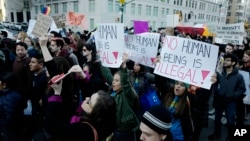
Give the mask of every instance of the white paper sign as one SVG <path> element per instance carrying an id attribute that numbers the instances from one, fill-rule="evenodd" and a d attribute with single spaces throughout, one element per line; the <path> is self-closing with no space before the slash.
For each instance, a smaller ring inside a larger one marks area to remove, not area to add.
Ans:
<path id="1" fill-rule="evenodd" d="M 249 74 L 250 73 L 245 71 L 239 70 L 239 72 L 243 77 L 245 84 L 246 90 L 244 94 L 247 94 L 245 95 L 250 94 L 249 83 L 250 85 L 249 78 L 250 80 Z"/>
<path id="2" fill-rule="evenodd" d="M 165 26 L 170 27 L 176 27 L 179 23 L 179 15 L 177 14 L 173 15 L 167 15 L 166 23 L 167 25 Z"/>
<path id="3" fill-rule="evenodd" d="M 122 56 L 124 52 L 124 25 L 120 23 L 111 23 L 107 24 L 101 24 L 99 25 L 97 30 L 95 33 L 95 42 L 97 50 L 99 56 L 103 66 L 114 68 L 119 68 L 122 62 Z"/>
<path id="4" fill-rule="evenodd" d="M 161 53 L 161 58 L 159 63 L 157 63 L 153 73 L 176 80 L 180 81 L 201 87 L 206 89 L 210 89 L 211 85 L 210 80 L 215 71 L 218 54 L 219 47 L 214 45 L 194 40 L 179 37 L 171 36 L 167 35 L 164 40 L 164 44 Z"/>
<path id="5" fill-rule="evenodd" d="M 245 31 L 244 27 L 244 23 L 237 23 L 233 24 L 219 25 L 216 26 L 216 33 L 215 42 L 217 43 L 224 44 L 231 43 L 235 45 L 242 45 L 242 43 Z"/>
<path id="6" fill-rule="evenodd" d="M 32 34 L 37 37 L 39 38 L 40 37 L 44 35 L 47 35 L 49 29 L 53 20 L 52 18 L 46 15 L 39 13 L 38 16 L 37 20 L 32 31 Z"/>
<path id="7" fill-rule="evenodd" d="M 129 55 L 129 59 L 140 64 L 153 68 L 154 68 L 154 66 L 153 62 L 156 57 L 159 43 L 160 34 L 156 33 L 141 33 L 143 34 L 129 35 L 131 34 L 125 35 L 125 52 Z"/>

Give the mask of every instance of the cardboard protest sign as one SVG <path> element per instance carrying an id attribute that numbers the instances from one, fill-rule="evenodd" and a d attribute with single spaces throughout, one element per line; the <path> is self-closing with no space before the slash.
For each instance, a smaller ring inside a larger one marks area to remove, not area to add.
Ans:
<path id="1" fill-rule="evenodd" d="M 53 20 L 54 20 L 57 27 L 58 28 L 62 28 L 66 26 L 67 19 L 65 14 L 58 14 L 60 15 L 56 15 L 52 16 Z"/>
<path id="2" fill-rule="evenodd" d="M 148 32 L 148 21 L 136 21 L 135 19 L 134 24 L 134 33 L 136 34 L 145 33 L 143 32 Z"/>
<path id="3" fill-rule="evenodd" d="M 242 45 L 242 43 L 244 36 L 245 31 L 244 27 L 244 23 L 236 23 L 234 24 L 218 25 L 216 27 L 216 33 L 215 42 L 217 43 L 224 44 L 231 43 L 235 45 Z"/>
<path id="4" fill-rule="evenodd" d="M 156 33 L 141 33 L 143 34 L 131 35 L 132 34 L 125 35 L 125 52 L 128 53 L 129 57 L 129 59 L 140 64 L 153 68 L 154 68 L 154 66 L 153 61 L 155 60 L 157 53 L 159 42 L 160 34 Z"/>
<path id="5" fill-rule="evenodd" d="M 36 21 L 36 20 L 31 19 L 30 18 L 29 23 L 27 31 L 28 36 L 32 37 L 33 38 L 34 38 L 34 34 L 33 36 L 32 31 L 35 25 Z"/>
<path id="6" fill-rule="evenodd" d="M 122 62 L 122 56 L 124 52 L 124 25 L 120 23 L 111 23 L 109 24 L 100 24 L 95 32 L 95 34 L 94 38 L 97 49 L 97 51 L 103 66 L 114 68 L 119 68 Z"/>
<path id="7" fill-rule="evenodd" d="M 217 60 L 219 47 L 211 44 L 210 44 L 190 39 L 172 36 L 166 36 L 166 37 L 160 54 L 161 58 L 160 62 L 155 65 L 154 73 L 162 76 L 194 85 L 210 90 L 211 84 L 210 80 L 215 71 Z"/>
<path id="8" fill-rule="evenodd" d="M 70 11 L 68 12 L 66 17 L 67 21 L 66 25 L 71 25 L 77 27 L 83 28 L 87 28 L 86 21 L 86 16 L 83 14 L 73 13 L 75 12 Z"/>
<path id="9" fill-rule="evenodd" d="M 167 15 L 166 23 L 167 25 L 165 26 L 170 27 L 176 27 L 179 23 L 179 15 L 177 14 L 173 14 L 175 15 Z"/>
<path id="10" fill-rule="evenodd" d="M 243 77 L 245 84 L 246 91 L 243 93 L 247 95 L 248 94 L 250 94 L 249 84 L 250 84 L 249 80 L 250 76 L 249 78 L 249 72 L 245 71 L 239 70 L 239 72 Z"/>
<path id="11" fill-rule="evenodd" d="M 32 31 L 32 34 L 37 37 L 42 37 L 40 36 L 46 35 L 50 27 L 52 22 L 52 18 L 46 15 L 39 13 L 38 16 L 37 20 Z"/>

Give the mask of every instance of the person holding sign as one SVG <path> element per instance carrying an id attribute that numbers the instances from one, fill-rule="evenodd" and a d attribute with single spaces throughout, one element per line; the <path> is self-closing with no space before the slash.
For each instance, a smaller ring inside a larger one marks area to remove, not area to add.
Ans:
<path id="1" fill-rule="evenodd" d="M 101 70 L 104 77 L 107 80 L 108 84 L 112 85 L 112 91 L 111 95 L 115 98 L 117 106 L 117 116 L 116 120 L 117 122 L 117 126 L 114 132 L 113 133 L 113 137 L 115 141 L 136 141 L 136 133 L 139 129 L 139 122 L 135 113 L 137 113 L 138 107 L 138 103 L 139 103 L 137 94 L 136 93 L 128 78 L 128 72 L 126 63 L 128 59 L 128 55 L 124 53 L 122 64 L 118 72 L 116 72 L 113 77 L 112 74 L 109 68 L 101 66 Z"/>
<path id="2" fill-rule="evenodd" d="M 176 81 L 174 85 L 174 86 L 164 98 L 163 103 L 164 106 L 168 109 L 171 114 L 172 120 L 172 127 L 171 125 L 170 131 L 173 137 L 173 141 L 188 141 L 191 139 L 193 132 L 194 127 L 193 126 L 193 122 L 191 118 L 190 110 L 190 102 L 188 96 L 188 92 L 189 84 L 183 83 L 185 82 Z"/>
<path id="3" fill-rule="evenodd" d="M 55 133 L 56 140 L 61 141 L 101 141 L 105 139 L 109 134 L 111 134 L 115 127 L 116 121 L 116 103 L 113 97 L 107 93 L 101 90 L 96 92 L 91 95 L 91 97 L 87 97 L 82 103 L 79 110 L 79 115 L 69 122 L 69 121 L 64 122 L 61 118 L 64 114 L 64 107 L 63 103 L 64 99 L 61 95 L 62 89 L 62 84 L 64 80 L 60 80 L 59 82 L 51 85 L 52 89 L 54 90 L 54 94 L 48 98 L 48 103 L 46 109 L 46 116 L 45 121 L 49 126 Z"/>
<path id="4" fill-rule="evenodd" d="M 231 53 L 226 53 L 224 56 L 223 69 L 221 73 L 217 73 L 217 81 L 214 86 L 216 92 L 214 96 L 215 117 L 214 126 L 214 133 L 208 136 L 208 139 L 211 140 L 219 139 L 221 134 L 221 124 L 222 126 L 221 120 L 223 111 L 225 111 L 227 120 L 228 134 L 228 140 L 233 134 L 233 128 L 235 125 L 236 119 L 235 121 L 236 111 L 236 103 L 240 95 L 244 93 L 246 89 L 245 87 L 244 80 L 242 76 L 238 71 L 239 70 L 235 67 L 236 65 L 238 60 L 237 56 Z"/>

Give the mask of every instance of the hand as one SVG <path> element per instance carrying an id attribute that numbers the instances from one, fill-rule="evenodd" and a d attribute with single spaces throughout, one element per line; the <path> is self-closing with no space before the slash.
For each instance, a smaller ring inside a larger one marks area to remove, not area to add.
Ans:
<path id="1" fill-rule="evenodd" d="M 153 64 L 157 64 L 156 63 L 160 62 L 160 60 L 161 56 L 159 55 L 154 59 Z"/>
<path id="2" fill-rule="evenodd" d="M 123 63 L 124 63 L 128 62 L 129 58 L 127 53 L 124 53 L 122 57 Z"/>
<path id="3" fill-rule="evenodd" d="M 50 85 L 53 89 L 54 91 L 55 96 L 56 95 L 60 95 L 62 90 L 62 84 L 63 80 L 61 80 L 57 83 L 54 83 Z M 57 75 L 52 78 L 53 79 L 55 77 L 59 76 Z"/>
<path id="4" fill-rule="evenodd" d="M 39 38 L 39 43 L 41 47 L 46 46 L 47 46 L 48 38 L 49 37 L 43 36 Z"/>
<path id="5" fill-rule="evenodd" d="M 71 67 L 68 72 L 71 72 L 69 73 L 74 72 L 83 72 L 82 68 L 78 65 L 75 65 Z"/>
<path id="6" fill-rule="evenodd" d="M 213 83 L 211 84 L 215 84 L 217 81 L 217 74 L 215 73 L 211 76 L 211 80 L 209 80 Z"/>

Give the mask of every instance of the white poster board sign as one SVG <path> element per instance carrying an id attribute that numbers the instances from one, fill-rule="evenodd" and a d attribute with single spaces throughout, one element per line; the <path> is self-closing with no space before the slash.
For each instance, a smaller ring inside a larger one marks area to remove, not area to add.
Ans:
<path id="1" fill-rule="evenodd" d="M 240 70 L 239 71 L 239 72 L 243 77 L 245 84 L 246 90 L 244 94 L 247 94 L 245 95 L 250 94 L 249 84 L 250 84 L 249 80 L 250 76 L 249 78 L 249 72 L 244 71 Z"/>
<path id="2" fill-rule="evenodd" d="M 130 35 L 132 34 L 125 35 L 125 52 L 129 55 L 129 59 L 135 62 L 149 67 L 154 68 L 154 66 L 153 61 L 155 60 L 157 53 L 159 42 L 160 34 L 156 33 L 141 33 L 143 34 L 138 34 Z"/>
<path id="3" fill-rule="evenodd" d="M 124 52 L 124 25 L 120 23 L 108 23 L 106 24 L 101 24 L 99 25 L 97 30 L 95 33 L 95 42 L 97 50 L 99 56 L 103 66 L 108 67 L 115 68 L 119 68 L 122 62 L 122 56 Z"/>
<path id="4" fill-rule="evenodd" d="M 46 15 L 39 13 L 38 16 L 37 20 L 32 31 L 32 34 L 37 37 L 40 37 L 44 35 L 47 35 L 47 33 L 50 27 L 52 22 L 52 18 Z"/>
<path id="5" fill-rule="evenodd" d="M 218 54 L 219 47 L 214 45 L 194 40 L 179 37 L 171 36 L 167 35 L 164 40 L 164 44 L 160 55 L 161 57 L 160 62 L 155 65 L 154 73 L 162 76 L 194 85 L 210 90 L 211 84 L 210 80 L 215 71 Z"/>
<path id="6" fill-rule="evenodd" d="M 215 42 L 220 44 L 224 44 L 231 43 L 235 45 L 242 45 L 242 43 L 244 36 L 245 31 L 244 27 L 244 23 L 236 23 L 234 24 L 218 25 L 216 27 L 216 33 Z"/>
<path id="7" fill-rule="evenodd" d="M 167 27 L 176 27 L 179 23 L 179 15 L 177 14 L 173 14 L 175 15 L 167 15 L 166 24 Z"/>

